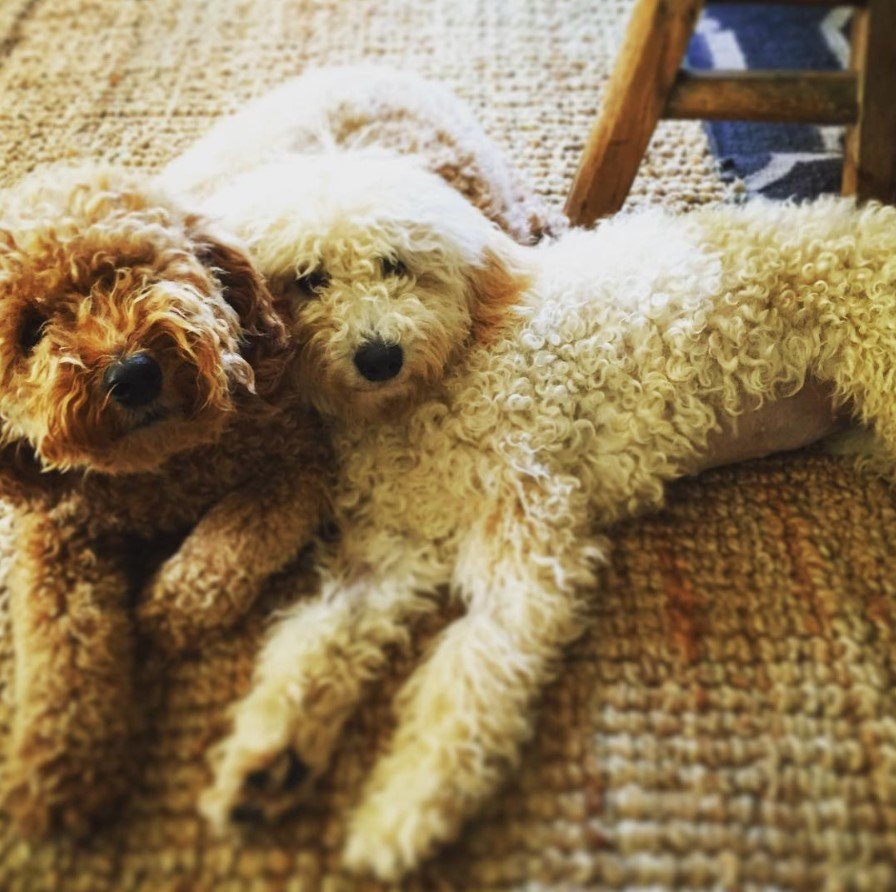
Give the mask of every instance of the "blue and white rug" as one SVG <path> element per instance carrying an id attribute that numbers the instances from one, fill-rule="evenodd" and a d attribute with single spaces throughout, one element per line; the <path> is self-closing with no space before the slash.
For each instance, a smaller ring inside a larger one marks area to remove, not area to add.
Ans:
<path id="1" fill-rule="evenodd" d="M 847 27 L 851 13 L 848 8 L 778 7 L 763 5 L 710 5 L 704 12 L 688 50 L 687 63 L 692 69 L 795 69 L 835 70 L 847 67 L 849 55 Z M 719 121 L 706 123 L 710 142 L 724 175 L 741 177 L 749 193 L 774 198 L 808 198 L 824 192 L 839 192 L 842 164 L 843 127 Z"/>

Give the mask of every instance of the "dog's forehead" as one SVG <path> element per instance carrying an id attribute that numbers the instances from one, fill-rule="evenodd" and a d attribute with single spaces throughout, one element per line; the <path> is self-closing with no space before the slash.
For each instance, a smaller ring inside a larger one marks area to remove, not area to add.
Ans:
<path id="1" fill-rule="evenodd" d="M 104 210 L 64 215 L 38 220 L 30 219 L 10 228 L 0 229 L 0 277 L 23 286 L 26 279 L 36 279 L 43 288 L 50 290 L 68 286 L 83 287 L 100 280 L 114 281 L 117 274 L 129 270 L 184 271 L 200 264 L 189 238 L 181 226 L 166 227 L 164 213 L 129 211 L 118 207 Z"/>
<path id="2" fill-rule="evenodd" d="M 214 299 L 218 289 L 217 281 L 209 270 L 188 252 L 174 251 L 157 255 L 133 245 L 121 252 L 100 250 L 88 242 L 72 243 L 60 242 L 25 254 L 7 271 L 0 258 L 0 314 L 15 321 L 21 316 L 16 307 L 30 308 L 39 312 L 54 329 L 79 329 L 93 315 L 105 318 L 126 312 L 126 317 L 135 323 L 151 314 L 185 314 L 191 318 L 202 313 L 198 307 Z"/>

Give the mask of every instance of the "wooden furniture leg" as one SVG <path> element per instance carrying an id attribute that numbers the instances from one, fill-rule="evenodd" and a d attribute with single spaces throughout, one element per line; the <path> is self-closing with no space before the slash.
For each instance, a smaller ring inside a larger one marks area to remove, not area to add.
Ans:
<path id="1" fill-rule="evenodd" d="M 846 138 L 842 190 L 844 194 L 856 194 L 859 200 L 873 199 L 896 204 L 896 65 L 896 2 L 892 0 L 867 0 L 867 6 L 855 11 L 852 29 L 852 66 L 858 78 L 858 121 L 848 129 Z"/>
<path id="2" fill-rule="evenodd" d="M 604 92 L 601 112 L 590 134 L 565 210 L 573 224 L 589 226 L 601 217 L 619 210 L 628 194 L 657 122 L 661 116 L 682 61 L 695 24 L 704 4 L 704 0 L 637 0 L 615 68 Z"/>
<path id="3" fill-rule="evenodd" d="M 614 71 L 605 90 L 601 112 L 591 132 L 566 205 L 566 213 L 574 225 L 586 226 L 622 208 L 659 118 L 796 122 L 823 124 L 848 124 L 842 188 L 844 193 L 896 204 L 896 104 L 891 95 L 896 88 L 896 0 L 754 0 L 750 2 L 821 6 L 856 5 L 852 39 L 851 71 L 693 71 L 679 70 L 704 0 L 637 0 Z M 720 0 L 731 4 L 746 0 Z"/>

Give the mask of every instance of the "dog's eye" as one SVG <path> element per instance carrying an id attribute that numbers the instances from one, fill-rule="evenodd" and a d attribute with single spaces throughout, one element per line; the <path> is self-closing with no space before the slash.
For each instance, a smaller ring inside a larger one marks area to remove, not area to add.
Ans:
<path id="1" fill-rule="evenodd" d="M 310 297 L 319 295 L 329 284 L 330 279 L 327 273 L 321 269 L 316 269 L 296 278 L 296 284 L 301 291 Z"/>
<path id="2" fill-rule="evenodd" d="M 47 318 L 34 308 L 30 308 L 25 312 L 19 332 L 19 345 L 23 353 L 30 354 L 42 339 Z"/>
<path id="3" fill-rule="evenodd" d="M 397 257 L 385 257 L 381 259 L 382 272 L 384 277 L 400 277 L 407 274 L 407 268 L 404 262 Z"/>

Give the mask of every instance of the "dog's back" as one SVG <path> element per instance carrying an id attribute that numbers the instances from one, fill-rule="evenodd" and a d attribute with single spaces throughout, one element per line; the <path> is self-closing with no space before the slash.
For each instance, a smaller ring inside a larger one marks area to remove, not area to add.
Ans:
<path id="1" fill-rule="evenodd" d="M 229 183 L 235 176 L 295 152 L 378 150 L 419 157 L 426 166 L 459 191 L 518 241 L 529 242 L 564 229 L 565 221 L 559 213 L 552 213 L 514 171 L 501 149 L 488 137 L 469 107 L 442 84 L 426 80 L 413 72 L 372 65 L 311 69 L 248 104 L 234 115 L 224 119 L 184 153 L 172 161 L 160 176 L 160 182 L 173 193 L 204 200 Z"/>

